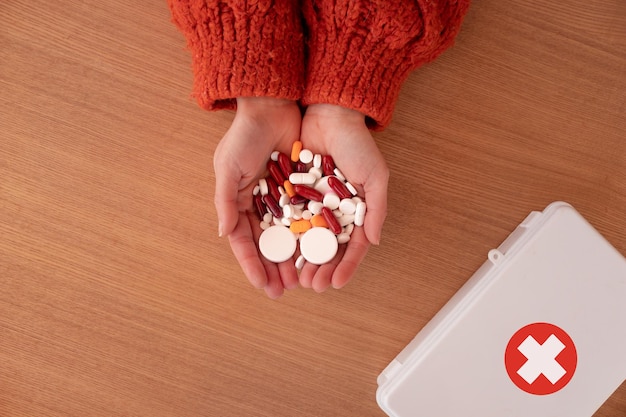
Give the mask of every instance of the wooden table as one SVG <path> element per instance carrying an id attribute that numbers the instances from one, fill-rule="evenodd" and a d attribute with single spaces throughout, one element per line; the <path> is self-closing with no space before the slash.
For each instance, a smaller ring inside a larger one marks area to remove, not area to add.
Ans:
<path id="1" fill-rule="evenodd" d="M 190 58 L 181 35 L 171 23 L 165 0 L 127 2 L 2 0 L 0 14 L 0 416 L 370 416 L 383 417 L 375 402 L 376 376 L 478 268 L 489 249 L 499 244 L 531 210 L 540 210 L 555 199 L 571 202 L 622 254 L 626 252 L 626 4 L 620 0 L 599 1 L 567 0 L 562 2 L 482 0 L 474 3 L 454 47 L 433 63 L 413 73 L 402 89 L 391 127 L 375 136 L 390 165 L 389 212 L 381 245 L 371 250 L 351 284 L 342 290 L 318 294 L 300 288 L 273 302 L 248 284 L 224 239 L 218 239 L 213 194 L 212 153 L 233 117 L 231 112 L 203 113 L 191 98 Z M 626 387 L 624 383 L 595 416 L 626 416 Z"/>

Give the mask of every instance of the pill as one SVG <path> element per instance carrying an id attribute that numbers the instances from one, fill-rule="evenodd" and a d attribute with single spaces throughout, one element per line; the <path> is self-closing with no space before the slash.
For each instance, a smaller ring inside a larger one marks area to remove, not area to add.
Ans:
<path id="1" fill-rule="evenodd" d="M 362 201 L 363 201 L 360 197 L 356 196 L 355 196 L 353 197 L 352 198 L 352 199 L 355 204 L 355 205 Z"/>
<path id="2" fill-rule="evenodd" d="M 328 176 L 324 176 L 315 182 L 314 186 L 313 186 L 315 189 L 323 194 L 325 194 L 332 190 L 332 189 L 328 184 Z"/>
<path id="3" fill-rule="evenodd" d="M 282 218 L 274 217 L 273 218 L 272 222 L 274 225 L 283 226 L 285 226 L 282 223 Z"/>
<path id="4" fill-rule="evenodd" d="M 332 212 L 335 217 L 335 218 L 339 218 L 343 216 L 343 213 L 338 209 L 334 209 L 336 210 L 332 210 Z"/>
<path id="5" fill-rule="evenodd" d="M 266 180 L 268 188 L 268 193 L 272 195 L 277 202 L 279 200 L 281 195 L 278 189 L 278 186 L 276 182 L 270 177 L 266 178 Z"/>
<path id="6" fill-rule="evenodd" d="M 299 155 L 299 159 L 302 163 L 307 164 L 311 163 L 313 160 L 314 155 L 313 154 L 310 150 L 306 149 L 302 149 Z"/>
<path id="7" fill-rule="evenodd" d="M 327 207 L 323 207 L 322 209 L 322 213 L 321 213 L 324 218 L 324 219 L 328 225 L 328 227 L 334 234 L 338 234 L 342 232 L 342 228 L 337 219 L 334 215 L 332 211 Z"/>
<path id="8" fill-rule="evenodd" d="M 340 202 L 341 200 L 338 195 L 332 192 L 330 192 L 323 196 L 323 205 L 331 210 L 335 210 L 335 209 L 339 208 Z"/>
<path id="9" fill-rule="evenodd" d="M 337 236 L 337 242 L 340 244 L 344 244 L 350 241 L 350 234 L 348 234 L 344 232 L 343 232 L 338 235 Z"/>
<path id="10" fill-rule="evenodd" d="M 350 191 L 353 196 L 355 196 L 357 195 L 357 191 L 355 187 L 349 182 L 345 182 L 345 184 L 346 188 Z"/>
<path id="11" fill-rule="evenodd" d="M 335 168 L 333 172 L 334 172 L 335 176 L 344 181 L 346 180 L 346 178 L 343 174 L 339 169 L 340 168 Z"/>
<path id="12" fill-rule="evenodd" d="M 341 199 L 348 198 L 352 198 L 352 194 L 346 187 L 342 180 L 337 177 L 332 177 L 332 176 L 328 178 L 328 184 L 336 193 Z"/>
<path id="13" fill-rule="evenodd" d="M 271 226 L 269 222 L 262 221 L 261 223 L 260 221 L 260 227 L 262 230 L 266 230 L 267 229 Z"/>
<path id="14" fill-rule="evenodd" d="M 302 150 L 303 146 L 301 141 L 295 141 L 292 145 L 291 156 L 291 160 L 296 163 L 299 159 L 299 155 L 301 150 Z"/>
<path id="15" fill-rule="evenodd" d="M 318 180 L 322 178 L 323 174 L 321 168 L 317 168 L 313 167 L 309 169 L 308 173 L 313 174 L 316 178 Z"/>
<path id="16" fill-rule="evenodd" d="M 325 176 L 334 175 L 335 164 L 334 163 L 333 158 L 329 155 L 324 155 L 322 158 L 322 167 L 323 173 Z"/>
<path id="17" fill-rule="evenodd" d="M 263 219 L 265 214 L 267 211 L 265 204 L 263 203 L 261 194 L 258 194 L 253 197 L 254 205 L 256 211 L 258 216 L 261 220 Z"/>
<path id="18" fill-rule="evenodd" d="M 295 264 L 296 269 L 301 270 L 303 267 L 305 263 L 305 260 L 304 256 L 301 255 L 296 259 Z"/>
<path id="19" fill-rule="evenodd" d="M 293 204 L 294 208 L 298 210 L 303 210 L 305 206 L 306 200 L 305 202 L 301 202 L 296 204 Z"/>
<path id="20" fill-rule="evenodd" d="M 278 190 L 281 196 L 284 194 L 286 194 L 286 192 L 284 188 L 285 187 L 283 187 L 279 185 L 278 188 Z"/>
<path id="21" fill-rule="evenodd" d="M 312 228 L 300 236 L 300 250 L 302 255 L 306 261 L 316 265 L 324 264 L 333 259 L 337 252 L 338 244 L 336 237 L 329 229 L 319 228 Z"/>
<path id="22" fill-rule="evenodd" d="M 273 225 L 269 227 L 261 233 L 259 240 L 259 249 L 262 255 L 269 261 L 277 263 L 283 262 L 292 257 L 295 252 L 297 244 L 296 236 L 286 227 Z"/>
<path id="23" fill-rule="evenodd" d="M 295 206 L 306 203 L 307 199 L 306 198 L 296 194 L 296 195 L 290 198 L 290 203 Z"/>
<path id="24" fill-rule="evenodd" d="M 289 176 L 293 171 L 293 170 L 290 158 L 285 154 L 283 153 L 279 153 L 277 162 L 283 174 L 287 179 Z"/>
<path id="25" fill-rule="evenodd" d="M 313 167 L 321 169 L 322 163 L 322 155 L 320 154 L 315 154 L 313 160 Z"/>
<path id="26" fill-rule="evenodd" d="M 289 218 L 283 217 L 280 219 L 280 223 L 286 227 L 290 227 L 292 220 Z"/>
<path id="27" fill-rule="evenodd" d="M 283 217 L 289 218 L 292 217 L 293 211 L 293 206 L 290 204 L 288 204 L 282 207 L 283 211 Z"/>
<path id="28" fill-rule="evenodd" d="M 267 194 L 262 197 L 262 200 L 270 211 L 274 216 L 279 218 L 282 217 L 282 209 L 272 195 L 268 194 Z"/>
<path id="29" fill-rule="evenodd" d="M 346 227 L 347 225 L 355 223 L 354 222 L 354 218 L 355 218 L 354 214 L 344 214 L 344 215 L 340 217 L 337 219 L 339 223 L 342 227 Z"/>
<path id="30" fill-rule="evenodd" d="M 273 218 L 273 215 L 270 213 L 265 213 L 262 219 L 263 221 L 267 223 L 271 223 Z"/>
<path id="31" fill-rule="evenodd" d="M 296 161 L 296 166 L 295 171 L 300 173 L 304 173 L 308 172 L 308 169 L 306 164 L 300 161 L 298 161 L 297 163 Z"/>
<path id="32" fill-rule="evenodd" d="M 269 160 L 266 165 L 269 172 L 271 176 L 275 181 L 278 185 L 284 183 L 285 179 L 286 179 L 281 170 L 276 162 Z"/>
<path id="33" fill-rule="evenodd" d="M 271 160 L 276 161 L 278 160 L 278 155 L 281 153 L 278 151 L 273 151 L 270 156 Z"/>
<path id="34" fill-rule="evenodd" d="M 321 227 L 328 228 L 328 224 L 324 218 L 322 214 L 316 214 L 311 217 L 310 221 L 313 227 Z"/>
<path id="35" fill-rule="evenodd" d="M 282 194 L 279 200 L 279 206 L 284 207 L 284 206 L 289 204 L 290 202 L 290 198 L 288 194 Z"/>
<path id="36" fill-rule="evenodd" d="M 285 180 L 284 184 L 283 185 L 287 194 L 290 196 L 288 197 L 292 197 L 296 194 L 294 188 L 293 190 L 293 185 L 289 180 Z"/>
<path id="37" fill-rule="evenodd" d="M 294 207 L 291 217 L 294 220 L 298 220 L 302 219 L 302 210 L 297 208 L 296 206 L 291 206 Z"/>
<path id="38" fill-rule="evenodd" d="M 306 185 L 302 184 L 295 184 L 293 187 L 296 194 L 306 198 L 307 199 L 313 201 L 321 201 L 325 197 L 320 192 Z"/>
<path id="39" fill-rule="evenodd" d="M 253 189 L 253 195 L 255 195 L 259 194 L 260 190 L 260 186 L 258 185 L 256 185 Z"/>
<path id="40" fill-rule="evenodd" d="M 315 184 L 316 180 L 317 180 L 315 176 L 315 175 L 308 173 L 302 173 L 294 172 L 296 173 L 292 173 L 289 177 L 289 181 L 293 184 L 300 184 L 311 185 Z"/>
<path id="41" fill-rule="evenodd" d="M 304 210 L 302 213 L 301 218 L 306 220 L 310 220 L 311 219 L 313 215 L 311 211 L 309 210 Z"/>
<path id="42" fill-rule="evenodd" d="M 354 229 L 354 223 L 352 223 L 345 226 L 344 231 L 344 233 L 348 233 L 346 234 L 351 235 Z"/>
<path id="43" fill-rule="evenodd" d="M 319 202 L 312 201 L 307 204 L 308 211 L 309 210 L 313 215 L 320 214 L 323 206 L 323 204 Z"/>
<path id="44" fill-rule="evenodd" d="M 364 202 L 358 202 L 356 206 L 354 222 L 355 226 L 362 226 L 364 223 L 364 219 L 366 211 L 366 203 Z"/>
<path id="45" fill-rule="evenodd" d="M 312 224 L 307 220 L 296 220 L 298 221 L 293 221 L 290 226 L 290 228 L 291 232 L 296 233 L 303 233 L 312 228 Z"/>
<path id="46" fill-rule="evenodd" d="M 351 198 L 345 198 L 340 201 L 339 206 L 339 210 L 344 214 L 354 214 L 354 213 L 356 209 L 356 205 L 352 200 Z"/>
<path id="47" fill-rule="evenodd" d="M 265 195 L 269 193 L 267 182 L 265 178 L 261 178 L 259 181 L 259 185 L 260 193 L 261 195 Z"/>

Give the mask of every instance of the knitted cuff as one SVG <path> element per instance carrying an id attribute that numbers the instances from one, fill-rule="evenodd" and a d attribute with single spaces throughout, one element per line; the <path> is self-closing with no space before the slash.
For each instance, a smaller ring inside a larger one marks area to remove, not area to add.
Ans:
<path id="1" fill-rule="evenodd" d="M 381 130 L 390 123 L 394 107 L 402 84 L 412 70 L 432 60 L 451 45 L 469 5 L 469 0 L 444 0 L 440 1 L 422 0 L 410 2 L 403 0 L 336 0 L 332 1 L 304 0 L 304 16 L 308 25 L 309 35 L 307 42 L 308 61 L 306 69 L 304 94 L 302 104 L 328 103 L 342 106 L 364 113 L 369 127 L 374 130 Z"/>
<path id="2" fill-rule="evenodd" d="M 174 22 L 184 35 L 192 55 L 192 65 L 194 76 L 193 95 L 201 107 L 207 110 L 235 108 L 237 97 L 249 97 L 266 96 L 294 100 L 301 99 L 304 73 L 303 54 L 303 39 L 300 14 L 295 0 L 168 0 Z"/>

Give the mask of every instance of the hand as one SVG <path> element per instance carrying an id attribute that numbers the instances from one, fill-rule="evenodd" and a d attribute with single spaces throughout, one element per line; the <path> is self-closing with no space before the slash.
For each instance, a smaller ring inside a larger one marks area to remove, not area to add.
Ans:
<path id="1" fill-rule="evenodd" d="M 355 228 L 347 245 L 341 245 L 338 253 L 330 263 L 319 266 L 307 263 L 300 273 L 300 284 L 306 288 L 312 288 L 319 292 L 324 291 L 331 285 L 335 288 L 341 288 L 352 278 L 358 266 L 365 256 L 370 244 L 379 244 L 381 233 L 387 210 L 387 189 L 389 172 L 384 159 L 365 124 L 365 116 L 359 112 L 338 106 L 326 104 L 316 104 L 308 107 L 302 122 L 301 139 L 303 146 L 317 153 L 330 155 L 345 176 L 357 189 L 366 201 L 367 209 L 364 226 Z"/>
<path id="2" fill-rule="evenodd" d="M 258 219 L 253 207 L 252 190 L 266 170 L 266 163 L 272 151 L 277 150 L 289 153 L 293 142 L 298 139 L 302 120 L 300 109 L 296 102 L 271 98 L 238 98 L 236 114 L 231 126 L 216 148 L 214 156 L 214 166 L 216 179 L 215 202 L 219 223 L 219 236 L 228 236 L 231 248 L 243 271 L 253 286 L 257 288 L 264 288 L 270 299 L 281 296 L 285 288 L 290 289 L 298 286 L 298 275 L 292 260 L 277 264 L 268 261 L 260 255 L 256 243 L 261 232 Z"/>

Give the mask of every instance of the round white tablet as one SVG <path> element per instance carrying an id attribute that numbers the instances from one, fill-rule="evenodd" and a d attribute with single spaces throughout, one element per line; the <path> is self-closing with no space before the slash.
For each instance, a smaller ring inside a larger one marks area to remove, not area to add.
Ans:
<path id="1" fill-rule="evenodd" d="M 261 233 L 259 240 L 259 248 L 263 256 L 269 261 L 277 263 L 283 262 L 292 257 L 295 252 L 297 243 L 296 237 L 294 235 L 287 227 L 274 225 L 268 228 Z"/>
<path id="2" fill-rule="evenodd" d="M 321 227 L 313 227 L 300 236 L 300 252 L 307 262 L 318 265 L 324 264 L 332 260 L 337 252 L 338 244 L 336 236 L 328 229 Z"/>

